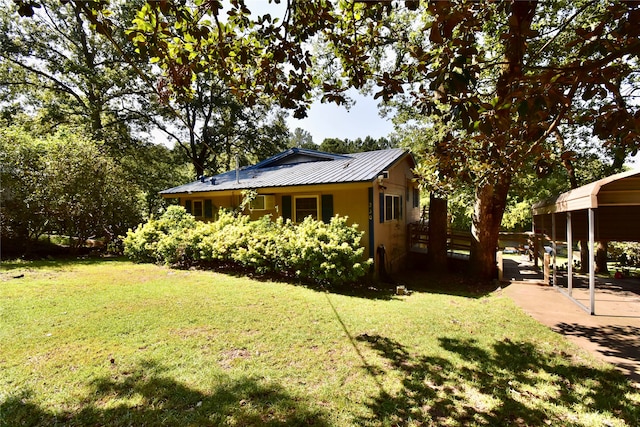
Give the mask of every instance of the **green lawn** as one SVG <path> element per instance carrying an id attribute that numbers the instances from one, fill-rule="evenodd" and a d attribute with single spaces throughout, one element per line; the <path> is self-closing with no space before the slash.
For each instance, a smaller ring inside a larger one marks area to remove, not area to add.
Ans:
<path id="1" fill-rule="evenodd" d="M 616 370 L 597 361 L 522 313 L 510 300 L 499 293 L 463 295 L 447 282 L 427 281 L 432 287 L 399 298 L 385 291 L 328 292 L 285 283 L 259 281 L 212 272 L 172 270 L 151 265 L 138 265 L 116 259 L 72 262 L 3 263 L 0 273 L 0 425 L 128 425 L 239 425 L 465 425 L 591 425 L 640 425 L 640 390 L 633 388 Z"/>

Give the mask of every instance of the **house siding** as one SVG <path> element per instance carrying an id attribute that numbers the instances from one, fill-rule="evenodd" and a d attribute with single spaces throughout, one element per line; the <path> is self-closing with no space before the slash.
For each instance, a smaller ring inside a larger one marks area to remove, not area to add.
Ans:
<path id="1" fill-rule="evenodd" d="M 374 185 L 374 211 L 378 216 L 374 222 L 374 244 L 375 252 L 382 244 L 385 249 L 385 268 L 388 273 L 394 273 L 405 267 L 408 254 L 408 224 L 419 220 L 420 208 L 414 206 L 414 200 L 413 189 L 416 185 L 413 181 L 410 162 L 406 159 L 389 170 L 389 177 L 384 179 L 381 186 L 377 181 Z M 384 219 L 384 198 L 387 194 L 400 197 L 401 203 L 401 214 L 398 219 L 388 220 Z M 376 265 L 381 262 L 376 252 Z"/>
<path id="2" fill-rule="evenodd" d="M 301 197 L 316 197 L 318 201 L 317 210 L 317 218 L 326 220 L 333 215 L 348 216 L 347 224 L 358 224 L 358 229 L 364 233 L 360 244 L 364 247 L 363 259 L 374 258 L 376 274 L 380 272 L 378 249 L 383 244 L 385 248 L 385 270 L 392 274 L 404 267 L 408 253 L 407 224 L 419 221 L 420 209 L 415 199 L 412 167 L 415 165 L 411 156 L 406 156 L 389 165 L 384 171 L 389 175 L 380 182 L 376 179 L 364 181 L 338 182 L 315 184 L 263 187 L 257 187 L 258 194 L 275 196 L 275 206 L 271 210 L 244 210 L 254 220 L 269 214 L 273 219 L 282 216 L 295 219 L 295 199 Z M 183 206 L 194 206 L 194 201 L 201 201 L 208 213 L 210 204 L 214 220 L 219 208 L 234 209 L 242 203 L 242 190 L 237 188 L 233 189 L 224 189 L 220 186 L 210 184 L 194 183 L 183 187 L 185 192 L 164 192 L 163 197 L 179 197 L 179 203 Z M 385 217 L 384 200 L 387 195 L 396 196 L 400 203 L 399 211 L 394 211 L 395 218 L 390 220 Z M 349 169 L 350 165 L 346 163 L 342 167 Z M 207 221 L 211 219 L 204 217 L 198 219 Z"/>

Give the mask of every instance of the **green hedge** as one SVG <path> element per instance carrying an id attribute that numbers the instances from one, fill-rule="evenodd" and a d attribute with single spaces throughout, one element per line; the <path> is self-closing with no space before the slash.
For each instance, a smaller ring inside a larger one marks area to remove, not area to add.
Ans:
<path id="1" fill-rule="evenodd" d="M 197 221 L 180 206 L 172 206 L 158 219 L 152 219 L 138 227 L 135 231 L 129 230 L 124 240 L 124 250 L 126 255 L 136 262 L 152 262 L 182 267 L 195 266 L 205 266 L 217 263 L 230 264 L 253 270 L 260 274 L 276 273 L 322 284 L 341 284 L 354 281 L 365 275 L 372 264 L 372 260 L 362 261 L 363 248 L 359 245 L 363 233 L 357 230 L 357 225 L 349 226 L 345 217 L 334 216 L 328 224 L 308 218 L 299 224 L 293 224 L 290 220 L 284 221 L 280 218 L 273 222 L 268 216 L 253 221 L 244 215 L 237 216 L 221 209 L 217 221 L 207 223 Z"/>

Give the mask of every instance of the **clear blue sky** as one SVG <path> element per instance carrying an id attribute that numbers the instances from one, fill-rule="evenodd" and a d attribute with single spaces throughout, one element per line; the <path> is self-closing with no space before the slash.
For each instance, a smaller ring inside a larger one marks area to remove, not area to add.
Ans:
<path id="1" fill-rule="evenodd" d="M 314 102 L 308 112 L 308 117 L 302 120 L 296 119 L 291 115 L 286 122 L 291 132 L 299 127 L 311 133 L 314 143 L 319 144 L 326 138 L 354 139 L 369 136 L 376 138 L 388 136 L 394 129 L 389 117 L 382 118 L 378 112 L 377 101 L 373 99 L 373 95 L 361 95 L 355 91 L 348 93 L 350 97 L 355 100 L 355 104 L 348 110 L 343 106 L 338 106 L 334 104 L 323 104 L 319 101 Z"/>
<path id="2" fill-rule="evenodd" d="M 295 119 L 291 115 L 287 121 L 289 129 L 293 132 L 298 127 L 310 132 L 316 144 L 320 144 L 326 138 L 354 139 L 369 136 L 376 138 L 385 137 L 394 130 L 389 118 L 381 118 L 378 113 L 377 101 L 373 100 L 373 95 L 363 96 L 355 91 L 350 91 L 349 96 L 357 102 L 348 110 L 344 107 L 333 104 L 323 104 L 318 101 L 314 102 L 308 113 L 308 118 L 301 120 Z M 247 7 L 257 16 L 269 13 L 274 17 L 283 18 L 287 2 L 283 1 L 278 4 L 264 0 L 246 0 Z"/>

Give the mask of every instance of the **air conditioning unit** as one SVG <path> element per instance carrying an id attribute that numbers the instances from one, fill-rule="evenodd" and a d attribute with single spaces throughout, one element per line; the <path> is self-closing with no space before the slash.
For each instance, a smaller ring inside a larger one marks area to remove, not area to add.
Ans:
<path id="1" fill-rule="evenodd" d="M 275 195 L 257 195 L 255 199 L 251 202 L 250 207 L 251 210 L 271 210 L 275 208 Z"/>

